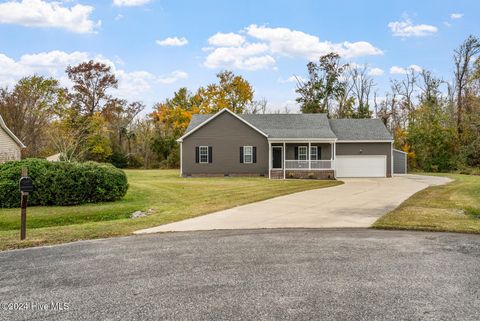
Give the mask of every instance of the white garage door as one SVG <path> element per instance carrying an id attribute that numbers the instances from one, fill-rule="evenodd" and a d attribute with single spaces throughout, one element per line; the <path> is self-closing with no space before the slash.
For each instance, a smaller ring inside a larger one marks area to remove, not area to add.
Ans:
<path id="1" fill-rule="evenodd" d="M 337 156 L 335 161 L 336 165 L 336 177 L 386 177 L 386 155 L 356 155 L 354 156 Z"/>

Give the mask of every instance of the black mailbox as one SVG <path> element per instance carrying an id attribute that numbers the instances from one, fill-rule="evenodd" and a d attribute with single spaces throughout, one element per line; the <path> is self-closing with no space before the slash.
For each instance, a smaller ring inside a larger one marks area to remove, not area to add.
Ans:
<path id="1" fill-rule="evenodd" d="M 33 192 L 34 188 L 33 187 L 33 182 L 31 178 L 29 177 L 22 177 L 20 180 L 19 185 L 21 193 L 22 192 Z"/>

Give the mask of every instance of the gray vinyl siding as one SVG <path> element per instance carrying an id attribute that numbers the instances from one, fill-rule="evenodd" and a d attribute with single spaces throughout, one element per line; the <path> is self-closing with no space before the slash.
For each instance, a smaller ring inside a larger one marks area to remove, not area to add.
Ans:
<path id="1" fill-rule="evenodd" d="M 202 174 L 208 175 L 211 174 L 221 175 L 230 174 L 249 174 L 268 175 L 268 143 L 267 138 L 234 116 L 228 113 L 223 113 L 182 140 L 182 174 L 185 176 L 189 175 Z M 212 163 L 203 164 L 195 162 L 195 146 L 212 146 Z M 240 146 L 256 146 L 257 162 L 250 164 L 240 163 Z"/>
<path id="2" fill-rule="evenodd" d="M 12 160 L 20 160 L 21 158 L 21 149 L 15 141 L 0 127 L 0 163 L 1 163 Z"/>
<path id="3" fill-rule="evenodd" d="M 336 156 L 353 155 L 387 155 L 386 161 L 387 177 L 391 177 L 391 156 L 392 150 L 391 143 L 338 143 L 337 141 L 336 148 Z"/>
<path id="4" fill-rule="evenodd" d="M 393 151 L 393 164 L 394 174 L 406 174 L 407 172 L 406 164 L 407 154 L 394 150 Z"/>

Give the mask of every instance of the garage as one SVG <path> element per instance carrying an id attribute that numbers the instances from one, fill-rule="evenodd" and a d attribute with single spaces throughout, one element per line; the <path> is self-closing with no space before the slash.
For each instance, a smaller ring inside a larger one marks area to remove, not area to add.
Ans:
<path id="1" fill-rule="evenodd" d="M 337 156 L 335 161 L 336 165 L 336 177 L 387 177 L 386 156 L 384 155 L 356 155 L 348 156 L 342 155 L 344 156 Z"/>

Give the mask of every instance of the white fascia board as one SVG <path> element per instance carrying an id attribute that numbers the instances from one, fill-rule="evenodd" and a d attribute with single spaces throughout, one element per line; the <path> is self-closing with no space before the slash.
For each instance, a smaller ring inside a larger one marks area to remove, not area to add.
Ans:
<path id="1" fill-rule="evenodd" d="M 408 154 L 408 153 L 397 149 L 393 149 L 393 151 L 399 152 L 404 154 Z"/>
<path id="2" fill-rule="evenodd" d="M 0 115 L 0 126 L 7 134 L 10 138 L 14 140 L 17 145 L 21 148 L 26 148 L 26 147 L 20 139 L 7 127 L 2 117 Z"/>
<path id="3" fill-rule="evenodd" d="M 190 135 L 223 113 L 226 112 L 230 113 L 232 115 L 247 125 L 261 134 L 266 137 L 268 137 L 268 135 L 256 127 L 239 116 L 228 109 L 224 108 L 208 119 L 178 139 L 177 138 L 177 142 L 182 142 L 184 138 L 188 137 Z"/>
<path id="4" fill-rule="evenodd" d="M 394 141 L 392 140 L 337 140 L 337 143 L 391 143 Z"/>
<path id="5" fill-rule="evenodd" d="M 268 141 L 277 143 L 281 142 L 290 143 L 304 143 L 309 142 L 328 143 L 333 143 L 337 141 L 337 139 L 330 139 L 312 138 L 268 138 Z"/>

